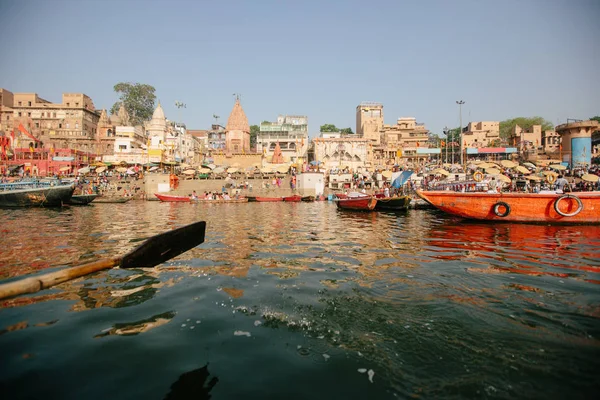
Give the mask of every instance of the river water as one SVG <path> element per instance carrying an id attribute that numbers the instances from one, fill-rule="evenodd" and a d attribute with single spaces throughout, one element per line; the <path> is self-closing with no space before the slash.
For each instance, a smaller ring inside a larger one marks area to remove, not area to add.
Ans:
<path id="1" fill-rule="evenodd" d="M 0 210 L 0 278 L 5 279 L 127 253 L 147 237 L 194 221 L 207 220 L 206 242 L 157 268 L 104 271 L 31 295 L 0 301 L 0 388 L 4 398 L 87 399 L 181 399 L 284 398 L 288 399 L 485 398 L 590 398 L 600 391 L 600 227 L 471 223 L 429 210 L 410 210 L 405 213 L 370 213 L 339 211 L 333 203 L 184 204 L 136 201 L 124 204 L 101 204 L 57 210 L 37 209 Z"/>

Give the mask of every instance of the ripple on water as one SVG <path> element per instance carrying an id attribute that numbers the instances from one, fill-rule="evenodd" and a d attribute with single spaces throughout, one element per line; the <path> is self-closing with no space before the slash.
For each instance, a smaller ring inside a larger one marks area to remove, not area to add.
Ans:
<path id="1" fill-rule="evenodd" d="M 105 372 L 126 385 L 127 379 L 144 372 L 166 391 L 171 383 L 156 364 L 142 361 L 151 355 L 162 357 L 176 378 L 196 364 L 210 362 L 211 373 L 240 385 L 216 385 L 214 390 L 225 397 L 237 395 L 242 388 L 249 393 L 269 393 L 276 396 L 292 389 L 305 393 L 290 377 L 323 379 L 323 396 L 335 397 L 346 390 L 354 396 L 372 397 L 375 389 L 406 397 L 561 397 L 587 394 L 598 388 L 595 371 L 598 367 L 600 301 L 598 293 L 600 262 L 596 254 L 600 244 L 600 227 L 582 227 L 472 223 L 446 217 L 442 213 L 414 210 L 403 214 L 342 212 L 326 202 L 293 205 L 253 203 L 225 207 L 151 202 L 133 202 L 113 207 L 107 204 L 63 210 L 3 210 L 3 245 L 0 249 L 0 274 L 4 277 L 125 253 L 147 237 L 196 220 L 207 220 L 206 242 L 157 268 L 107 271 L 34 295 L 5 302 L 0 314 L 1 328 L 13 327 L 0 336 L 3 348 L 26 348 L 26 336 L 45 342 L 60 329 L 62 337 L 87 356 L 95 356 L 103 367 L 118 353 L 120 336 L 129 336 L 127 355 L 142 360 L 135 369 L 112 365 Z M 74 351 L 71 359 L 62 359 L 48 346 L 48 366 L 72 372 L 81 361 Z M 46 320 L 60 322 L 41 328 L 29 322 L 43 309 Z M 264 377 L 261 386 L 250 378 L 249 370 Z M 97 396 L 107 398 L 107 388 L 97 387 Z M 22 376 L 24 369 L 15 368 L 10 377 Z M 22 355 L 13 352 L 7 358 L 18 360 Z M 252 356 L 269 362 L 253 364 Z M 40 354 L 32 347 L 26 354 Z M 284 389 L 276 382 L 289 382 Z"/>

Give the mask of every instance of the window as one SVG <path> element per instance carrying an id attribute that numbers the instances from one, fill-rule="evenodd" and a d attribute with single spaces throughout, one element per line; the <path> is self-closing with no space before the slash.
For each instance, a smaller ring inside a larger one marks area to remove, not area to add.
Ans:
<path id="1" fill-rule="evenodd" d="M 28 103 L 28 106 L 32 106 L 32 102 L 30 100 Z"/>
<path id="2" fill-rule="evenodd" d="M 68 123 L 66 123 L 66 128 L 69 129 L 70 128 L 70 124 Z"/>
<path id="3" fill-rule="evenodd" d="M 56 118 L 56 112 L 53 113 L 53 118 Z"/>
<path id="4" fill-rule="evenodd" d="M 39 122 L 36 122 L 35 125 L 36 128 L 39 128 Z"/>
<path id="5" fill-rule="evenodd" d="M 67 107 L 70 107 L 70 103 L 68 101 L 66 104 Z"/>
<path id="6" fill-rule="evenodd" d="M 28 112 L 28 117 L 31 117 L 31 112 Z"/>
<path id="7" fill-rule="evenodd" d="M 22 113 L 20 112 L 18 112 L 18 116 L 21 117 L 22 115 Z"/>
<path id="8" fill-rule="evenodd" d="M 18 106 L 22 106 L 22 102 L 20 100 L 18 103 Z"/>
<path id="9" fill-rule="evenodd" d="M 77 122 L 75 125 L 75 129 L 79 129 L 79 125 Z"/>
<path id="10" fill-rule="evenodd" d="M 127 145 L 119 145 L 119 150 L 125 150 L 127 149 Z"/>
<path id="11" fill-rule="evenodd" d="M 58 125 L 59 129 L 62 129 L 62 123 L 58 123 L 60 124 Z"/>

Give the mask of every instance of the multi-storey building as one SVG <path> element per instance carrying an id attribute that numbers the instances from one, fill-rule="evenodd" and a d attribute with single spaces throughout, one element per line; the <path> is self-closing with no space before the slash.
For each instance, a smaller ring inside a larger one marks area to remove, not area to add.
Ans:
<path id="1" fill-rule="evenodd" d="M 384 126 L 384 117 L 383 104 L 375 102 L 362 102 L 356 109 L 356 136 L 366 139 L 369 144 L 367 147 L 367 162 L 372 162 L 378 157 L 374 154 L 374 150 L 381 144 L 381 132 Z"/>
<path id="2" fill-rule="evenodd" d="M 339 132 L 330 132 L 326 133 L 322 132 L 319 138 L 315 138 L 313 142 L 315 159 L 322 168 L 329 169 L 341 169 L 348 168 L 355 171 L 366 166 L 367 156 L 370 140 L 365 138 L 354 135 L 346 135 Z"/>
<path id="3" fill-rule="evenodd" d="M 268 160 L 272 159 L 278 144 L 285 162 L 291 162 L 300 165 L 304 163 L 308 146 L 308 117 L 297 115 L 279 115 L 276 122 L 267 122 L 265 121 L 260 124 L 260 130 L 257 136 L 257 152 L 263 154 Z"/>
<path id="4" fill-rule="evenodd" d="M 423 123 L 418 123 L 414 117 L 402 117 L 397 119 L 396 125 L 384 125 L 380 133 L 380 143 L 373 146 L 374 165 L 385 165 L 417 163 L 426 160 L 431 154 L 438 153 L 440 149 L 429 149 L 429 132 Z"/>
<path id="5" fill-rule="evenodd" d="M 462 135 L 462 148 L 479 148 L 499 146 L 500 134 L 499 122 L 495 121 L 481 121 L 479 122 L 470 122 L 465 130 L 464 128 L 461 137 Z"/>
<path id="6" fill-rule="evenodd" d="M 28 132 L 45 145 L 57 148 L 71 148 L 89 152 L 93 152 L 95 147 L 95 138 L 99 116 L 95 111 L 93 101 L 87 95 L 80 93 L 64 93 L 62 97 L 62 103 L 53 103 L 40 97 L 35 93 L 13 93 L 13 108 L 12 129 L 15 133 L 16 142 L 13 147 L 27 147 L 32 139 L 18 130 L 19 125 L 23 126 Z M 9 94 L 3 89 L 3 98 Z"/>

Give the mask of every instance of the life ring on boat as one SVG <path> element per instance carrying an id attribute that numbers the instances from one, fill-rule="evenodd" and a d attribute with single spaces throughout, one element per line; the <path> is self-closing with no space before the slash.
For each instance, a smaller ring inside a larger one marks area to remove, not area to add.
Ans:
<path id="1" fill-rule="evenodd" d="M 480 171 L 476 171 L 473 175 L 473 177 L 476 182 L 480 182 L 482 181 L 484 176 L 482 172 Z"/>
<path id="2" fill-rule="evenodd" d="M 511 208 L 507 203 L 503 202 L 497 202 L 493 207 L 493 211 L 496 216 L 501 217 L 505 217 L 509 215 L 511 211 Z M 504 212 L 500 212 L 502 208 L 504 208 Z"/>
<path id="3" fill-rule="evenodd" d="M 559 197 L 555 200 L 554 204 L 554 208 L 557 214 L 558 214 L 564 217 L 571 217 L 576 215 L 580 213 L 583 209 L 583 204 L 580 198 L 576 196 L 568 194 Z M 568 199 L 569 198 L 574 199 L 577 203 L 577 208 L 574 212 L 570 213 L 566 213 L 562 211 L 559 209 L 559 205 L 560 201 L 564 199 Z"/>
<path id="4" fill-rule="evenodd" d="M 553 184 L 556 180 L 556 175 L 550 174 L 546 176 L 546 180 L 549 184 Z"/>

